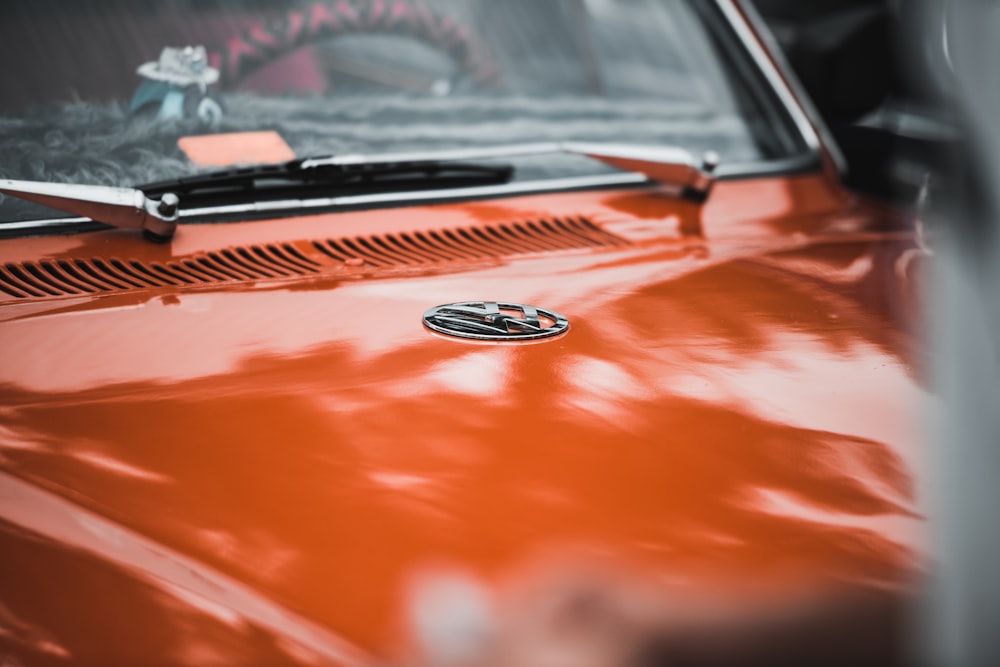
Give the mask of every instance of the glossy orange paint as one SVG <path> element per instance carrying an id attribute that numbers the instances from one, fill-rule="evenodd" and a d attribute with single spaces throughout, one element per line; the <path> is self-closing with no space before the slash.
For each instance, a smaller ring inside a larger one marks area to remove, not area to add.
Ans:
<path id="1" fill-rule="evenodd" d="M 130 664 L 153 652 L 163 664 L 359 664 L 390 651 L 404 612 L 409 582 L 425 568 L 449 564 L 495 582 L 538 555 L 598 551 L 647 568 L 653 583 L 695 591 L 744 586 L 763 596 L 842 580 L 905 587 L 925 558 L 918 494 L 921 463 L 910 407 L 922 392 L 910 285 L 898 265 L 914 244 L 902 221 L 852 199 L 825 175 L 720 182 L 703 212 L 695 211 L 654 189 L 570 193 L 222 225 L 182 226 L 171 246 L 154 246 L 124 231 L 0 241 L 0 263 L 63 257 L 130 257 L 152 261 L 240 244 L 281 242 L 400 229 L 422 230 L 580 214 L 631 243 L 620 247 L 543 253 L 475 265 L 273 281 L 200 289 L 160 288 L 121 294 L 7 302 L 0 306 L 0 648 L 26 662 Z M 538 345 L 469 344 L 433 335 L 421 326 L 421 313 L 440 303 L 485 299 L 539 304 L 571 319 L 569 334 Z M 701 215 L 699 234 L 681 232 L 695 214 Z"/>

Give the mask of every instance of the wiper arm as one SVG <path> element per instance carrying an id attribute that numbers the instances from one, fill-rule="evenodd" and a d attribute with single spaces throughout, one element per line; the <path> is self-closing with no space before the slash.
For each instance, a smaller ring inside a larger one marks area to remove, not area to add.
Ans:
<path id="1" fill-rule="evenodd" d="M 698 161 L 688 150 L 675 147 L 653 147 L 597 142 L 551 142 L 543 143 L 519 144 L 415 153 L 404 153 L 375 155 L 351 154 L 301 160 L 303 169 L 355 165 L 402 164 L 431 160 L 438 162 L 497 159 L 561 153 L 588 157 L 622 170 L 640 173 L 652 181 L 679 187 L 681 196 L 698 201 L 705 201 L 715 181 L 714 172 L 720 159 L 714 151 L 706 151 Z"/>
<path id="2" fill-rule="evenodd" d="M 95 221 L 120 228 L 141 229 L 147 239 L 160 243 L 169 241 L 176 229 L 179 217 L 179 199 L 176 194 L 166 193 L 158 200 L 151 199 L 138 189 L 76 184 L 53 183 L 0 179 L 0 193 L 7 194 L 51 208 L 90 218 Z"/>
<path id="3" fill-rule="evenodd" d="M 623 170 L 641 173 L 651 180 L 667 185 L 679 186 L 681 196 L 701 203 L 707 199 L 716 180 L 714 174 L 719 162 L 719 156 L 713 151 L 706 151 L 698 162 L 690 152 L 683 149 L 668 147 L 650 147 L 597 143 L 562 143 L 564 152 L 579 154 Z"/>

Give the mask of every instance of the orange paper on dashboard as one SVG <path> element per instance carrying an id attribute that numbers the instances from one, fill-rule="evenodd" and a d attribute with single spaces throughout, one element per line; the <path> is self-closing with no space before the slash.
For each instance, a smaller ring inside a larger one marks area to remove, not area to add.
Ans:
<path id="1" fill-rule="evenodd" d="M 247 132 L 192 136 L 181 137 L 178 141 L 178 145 L 188 158 L 198 166 L 209 167 L 220 167 L 244 164 L 280 163 L 295 159 L 295 154 L 282 137 L 275 131 Z"/>

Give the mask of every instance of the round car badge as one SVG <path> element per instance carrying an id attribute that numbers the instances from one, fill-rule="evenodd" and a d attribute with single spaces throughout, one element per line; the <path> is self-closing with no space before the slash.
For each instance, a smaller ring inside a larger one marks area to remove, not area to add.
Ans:
<path id="1" fill-rule="evenodd" d="M 445 335 L 482 341 L 528 341 L 554 337 L 566 332 L 570 326 L 567 318 L 553 311 L 535 306 L 502 302 L 463 302 L 438 306 L 427 311 L 423 317 L 423 323 L 428 329 Z"/>

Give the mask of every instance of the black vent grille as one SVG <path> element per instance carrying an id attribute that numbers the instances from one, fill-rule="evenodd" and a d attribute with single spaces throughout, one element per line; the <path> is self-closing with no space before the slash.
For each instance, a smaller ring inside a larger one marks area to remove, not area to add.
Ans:
<path id="1" fill-rule="evenodd" d="M 614 246 L 626 243 L 623 239 L 603 231 L 585 218 L 573 218 L 509 223 L 488 226 L 377 235 L 314 242 L 314 247 L 333 260 L 356 265 L 393 266 L 499 258 L 499 257 L 592 247 Z"/>
<path id="2" fill-rule="evenodd" d="M 384 268 L 433 265 L 460 262 L 494 261 L 503 257 L 577 249 L 621 246 L 629 242 L 604 231 L 585 218 L 568 218 L 515 222 L 491 225 L 337 238 L 310 242 L 245 246 L 201 253 L 165 262 L 148 262 L 122 258 L 62 258 L 0 265 L 0 293 L 16 299 L 27 299 L 117 292 L 151 288 L 211 285 L 276 280 L 297 276 L 307 276 L 351 267 L 369 272 Z"/>
<path id="3" fill-rule="evenodd" d="M 265 280 L 320 273 L 322 264 L 304 255 L 291 244 L 241 247 L 199 254 L 169 262 L 144 262 L 126 259 L 65 259 L 7 264 L 0 267 L 0 290 L 19 298 L 90 294 L 157 287 L 213 284 Z"/>

